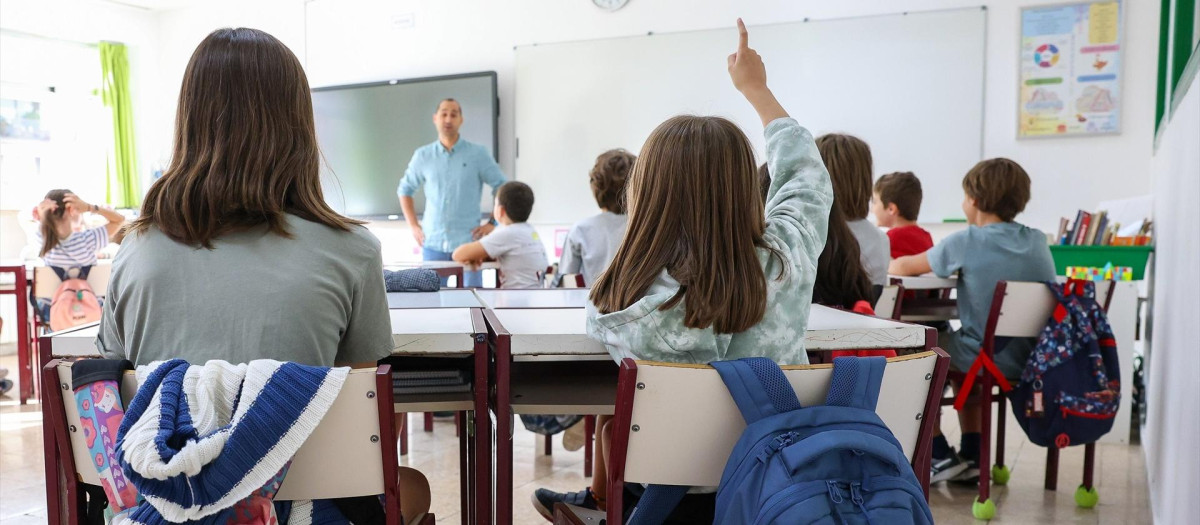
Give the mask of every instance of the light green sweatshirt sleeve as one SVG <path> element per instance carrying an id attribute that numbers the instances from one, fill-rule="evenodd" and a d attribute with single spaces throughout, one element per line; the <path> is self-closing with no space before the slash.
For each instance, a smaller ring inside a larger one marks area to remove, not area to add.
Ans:
<path id="1" fill-rule="evenodd" d="M 788 255 L 791 260 L 791 270 L 797 270 L 802 262 L 810 262 L 813 269 L 826 241 L 830 208 L 833 203 L 833 192 L 830 177 L 817 149 L 811 133 L 791 118 L 780 118 L 771 122 L 765 129 L 768 167 L 772 178 L 766 204 L 766 231 L 769 244 Z M 768 279 L 773 278 L 779 270 L 776 258 L 771 257 L 766 265 Z M 811 302 L 811 293 L 804 299 Z"/>

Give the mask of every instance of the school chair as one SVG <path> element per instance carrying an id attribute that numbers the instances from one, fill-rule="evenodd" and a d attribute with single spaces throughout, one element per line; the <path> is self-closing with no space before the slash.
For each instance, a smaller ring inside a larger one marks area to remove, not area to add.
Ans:
<path id="1" fill-rule="evenodd" d="M 276 499 L 280 501 L 340 498 L 384 494 L 387 525 L 401 524 L 398 473 L 398 460 L 394 443 L 392 380 L 389 365 L 382 365 L 375 369 L 357 369 L 350 372 L 338 397 L 323 419 L 296 454 Z M 71 386 L 73 361 L 54 359 L 44 366 L 42 376 L 45 386 L 42 396 L 44 425 L 43 437 L 46 456 L 46 490 L 49 523 L 79 524 L 82 513 L 82 484 L 99 486 L 100 480 L 89 454 Z M 139 388 L 135 375 L 128 372 L 121 381 L 121 397 L 127 404 Z M 431 524 L 435 523 L 433 514 L 423 514 L 408 523 Z"/>
<path id="2" fill-rule="evenodd" d="M 24 261 L 0 264 L 0 274 L 8 274 L 12 276 L 12 284 L 0 282 L 0 295 L 12 295 L 16 306 L 15 310 L 16 320 L 18 366 L 13 378 L 18 381 L 17 394 L 20 404 L 24 405 L 30 398 L 34 397 L 35 367 L 33 361 L 37 353 L 37 338 L 31 322 L 31 306 L 26 297 L 31 289 Z M 0 329 L 4 320 L 0 319 Z"/>
<path id="3" fill-rule="evenodd" d="M 875 314 L 877 317 L 899 321 L 900 319 L 904 292 L 904 288 L 902 284 L 893 284 L 883 287 L 879 297 L 874 306 Z"/>
<path id="4" fill-rule="evenodd" d="M 990 362 L 994 355 L 996 338 L 1037 338 L 1047 324 L 1058 302 L 1044 283 L 1034 282 L 1000 281 L 996 285 L 985 330 L 981 352 Z M 972 392 L 967 403 L 978 402 L 981 407 L 982 426 L 980 439 L 978 497 L 973 506 L 973 514 L 980 519 L 989 519 L 995 515 L 994 502 L 990 502 L 990 485 L 993 478 L 998 485 L 1006 484 L 1012 474 L 1004 463 L 1006 416 L 1007 406 L 1003 390 L 992 391 L 997 379 L 988 371 L 983 369 L 978 377 L 979 394 Z M 1048 447 L 1047 452 L 1045 490 L 1056 490 L 1058 471 L 1059 449 Z M 1082 485 L 1087 490 L 1093 489 L 1095 443 L 1085 444 L 1085 459 Z M 1095 282 L 1096 301 L 1107 312 L 1115 288 L 1112 281 Z M 991 403 L 997 403 L 995 464 L 988 470 L 991 453 Z M 972 388 L 965 373 L 952 371 L 948 374 L 951 380 L 968 389 Z M 941 406 L 953 406 L 957 397 L 952 396 L 941 399 Z"/>
<path id="5" fill-rule="evenodd" d="M 718 486 L 729 454 L 747 425 L 717 371 L 709 366 L 650 362 L 624 359 L 620 368 L 610 456 L 607 513 L 592 511 L 560 503 L 555 506 L 555 524 L 621 524 L 624 483 L 639 483 L 696 486 Z M 876 410 L 900 443 L 928 497 L 932 435 L 936 414 L 949 363 L 949 355 L 937 348 L 932 351 L 888 359 Z M 832 364 L 782 367 L 803 406 L 824 405 L 832 375 Z M 680 439 L 680 428 L 688 429 L 687 439 Z"/>
<path id="6" fill-rule="evenodd" d="M 49 331 L 48 320 L 42 319 L 38 305 L 38 300 L 52 301 L 62 281 L 50 266 L 35 266 L 33 272 L 31 297 L 29 298 L 33 314 L 31 315 L 33 326 L 30 345 L 31 351 L 39 357 L 35 369 L 50 361 L 51 357 L 47 351 L 43 351 L 40 344 L 40 336 Z M 105 299 L 111 275 L 112 264 L 105 260 L 91 266 L 86 280 L 98 298 Z M 73 269 L 70 274 L 75 275 Z"/>

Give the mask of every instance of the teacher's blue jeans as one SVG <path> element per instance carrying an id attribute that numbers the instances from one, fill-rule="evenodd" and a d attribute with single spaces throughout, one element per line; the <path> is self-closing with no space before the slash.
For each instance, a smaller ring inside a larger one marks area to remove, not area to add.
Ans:
<path id="1" fill-rule="evenodd" d="M 453 261 L 451 253 L 434 250 L 427 247 L 422 247 L 422 259 L 425 261 Z M 463 283 L 462 287 L 482 287 L 483 283 L 482 278 L 482 271 L 464 271 Z M 446 287 L 447 279 L 442 278 L 442 285 Z"/>

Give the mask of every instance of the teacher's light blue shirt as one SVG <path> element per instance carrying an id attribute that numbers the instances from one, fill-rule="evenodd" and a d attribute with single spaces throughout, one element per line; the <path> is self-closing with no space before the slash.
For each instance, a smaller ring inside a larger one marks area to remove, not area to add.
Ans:
<path id="1" fill-rule="evenodd" d="M 472 241 L 471 230 L 480 224 L 481 215 L 480 204 L 483 183 L 489 185 L 494 193 L 506 180 L 500 168 L 486 148 L 461 139 L 448 151 L 438 140 L 415 151 L 397 191 L 399 196 L 411 196 L 424 185 L 426 201 L 421 226 L 425 233 L 425 247 L 444 252 L 451 252 L 459 246 Z"/>

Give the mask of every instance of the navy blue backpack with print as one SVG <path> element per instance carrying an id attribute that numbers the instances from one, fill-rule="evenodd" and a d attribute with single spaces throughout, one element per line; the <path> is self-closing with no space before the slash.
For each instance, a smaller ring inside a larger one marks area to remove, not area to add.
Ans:
<path id="1" fill-rule="evenodd" d="M 1115 341 L 1104 310 L 1096 300 L 1094 283 L 1090 281 L 1070 280 L 1064 284 L 1053 282 L 1046 283 L 1059 302 L 1028 360 L 1019 384 L 1008 394 L 1016 418 L 1032 442 L 1040 446 L 1061 448 L 1094 442 L 1112 428 L 1120 400 L 1120 373 Z"/>
<path id="2" fill-rule="evenodd" d="M 886 361 L 883 357 L 835 357 L 829 391 L 825 405 L 802 407 L 795 392 L 776 363 L 763 357 L 709 363 L 718 371 L 748 425 L 728 458 L 717 492 L 714 523 L 763 524 L 930 524 L 934 523 L 921 486 L 898 441 L 875 411 Z M 650 485 L 628 521 L 634 525 L 660 524 L 688 488 Z"/>

